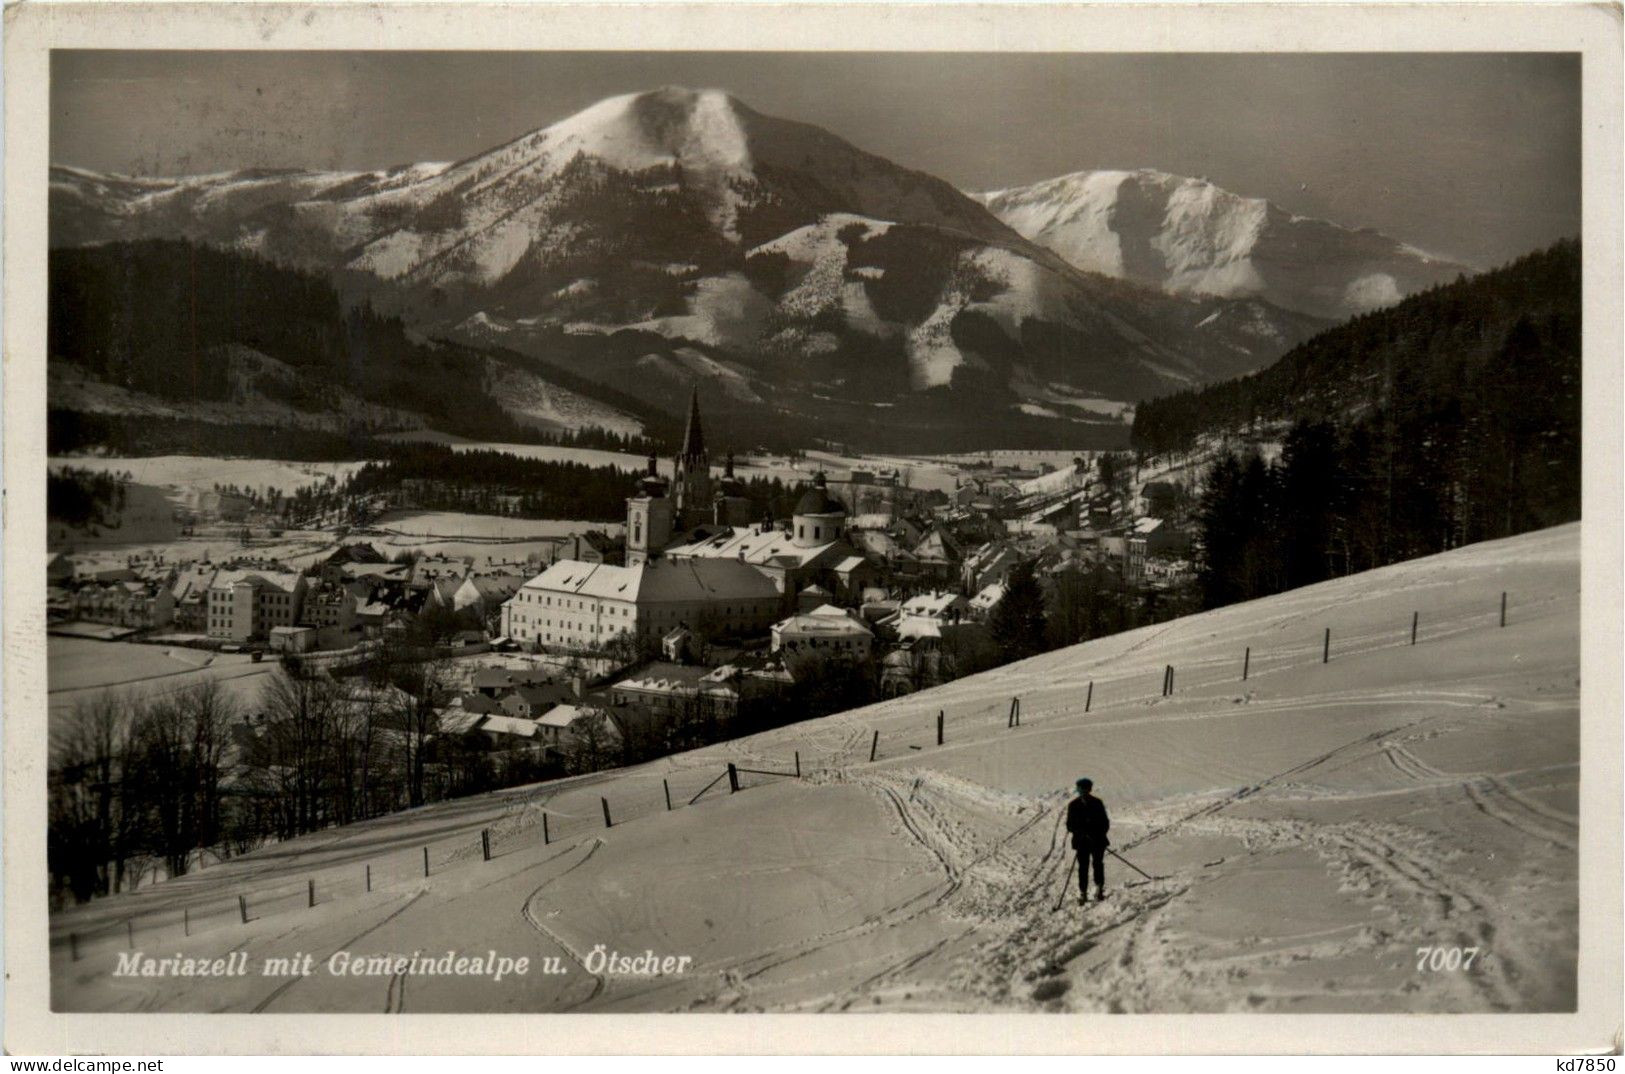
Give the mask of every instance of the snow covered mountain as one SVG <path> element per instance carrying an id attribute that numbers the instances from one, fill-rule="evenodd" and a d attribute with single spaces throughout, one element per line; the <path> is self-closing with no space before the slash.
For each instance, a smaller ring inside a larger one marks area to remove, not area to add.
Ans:
<path id="1" fill-rule="evenodd" d="M 243 172 L 169 180 L 130 179 L 59 167 L 52 170 L 52 240 L 57 246 L 149 237 L 184 237 L 331 274 L 344 288 L 426 331 L 523 351 L 668 405 L 674 388 L 697 380 L 731 400 L 799 414 L 836 408 L 860 426 L 938 389 L 1021 422 L 1098 423 L 1100 399 L 1132 400 L 1261 368 L 1325 323 L 1252 297 L 1179 297 L 1083 271 L 1021 235 L 949 183 L 867 153 L 818 127 L 763 115 L 721 91 L 667 88 L 611 98 L 468 160 L 371 172 Z"/>
<path id="2" fill-rule="evenodd" d="M 1135 171 L 1082 171 L 1025 186 L 974 195 L 1007 225 L 1085 270 L 1153 285 L 1173 293 L 1262 298 L 1281 307 L 1337 320 L 1393 303 L 1410 294 L 1472 270 L 1466 266 L 1442 260 L 1369 229 L 1352 230 L 1327 221 L 1297 216 L 1263 199 L 1238 196 L 1203 180 L 1143 169 Z"/>

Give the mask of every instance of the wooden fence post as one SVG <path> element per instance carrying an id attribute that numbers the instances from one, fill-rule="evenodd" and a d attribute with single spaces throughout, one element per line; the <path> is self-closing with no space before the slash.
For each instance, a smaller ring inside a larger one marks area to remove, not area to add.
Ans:
<path id="1" fill-rule="evenodd" d="M 879 730 L 874 730 L 873 735 L 869 760 L 872 764 L 876 758 L 879 735 Z"/>
<path id="2" fill-rule="evenodd" d="M 1329 663 L 1329 653 L 1330 627 L 1325 628 L 1323 646 L 1323 664 Z"/>
<path id="3" fill-rule="evenodd" d="M 429 847 L 423 846 L 423 875 L 427 878 L 430 874 L 430 870 Z"/>
<path id="4" fill-rule="evenodd" d="M 371 882 L 371 869 L 370 864 L 365 864 L 365 892 L 370 893 L 372 889 Z"/>
<path id="5" fill-rule="evenodd" d="M 183 936 L 190 936 L 189 919 L 189 907 L 183 907 Z"/>
<path id="6" fill-rule="evenodd" d="M 241 922 L 246 925 L 249 920 L 246 904 L 246 896 L 240 894 L 238 897 Z"/>
<path id="7" fill-rule="evenodd" d="M 667 812 L 672 810 L 672 805 L 669 786 L 669 781 L 665 778 L 662 779 L 666 808 Z"/>
<path id="8" fill-rule="evenodd" d="M 944 742 L 944 728 L 945 712 L 939 709 L 939 713 L 936 723 L 936 745 L 941 746 Z"/>
<path id="9" fill-rule="evenodd" d="M 730 761 L 727 766 L 727 773 L 730 789 L 730 793 L 737 793 L 739 789 L 739 783 L 736 765 Z"/>
<path id="10" fill-rule="evenodd" d="M 548 814 L 544 811 L 542 814 L 542 818 L 544 834 L 544 845 L 550 844 L 550 838 Z"/>
<path id="11" fill-rule="evenodd" d="M 126 918 L 128 946 L 133 949 L 134 944 L 133 933 L 133 918 Z"/>
<path id="12" fill-rule="evenodd" d="M 1245 648 L 1244 657 L 1244 663 L 1242 681 L 1248 680 L 1250 669 L 1250 646 Z"/>
<path id="13" fill-rule="evenodd" d="M 489 862 L 491 859 L 490 834 L 489 829 L 481 829 L 481 839 L 483 860 Z"/>
<path id="14" fill-rule="evenodd" d="M 1094 682 L 1091 680 L 1088 685 L 1086 696 L 1085 713 L 1089 713 L 1092 705 L 1092 698 Z"/>
<path id="15" fill-rule="evenodd" d="M 612 827 L 612 823 L 609 805 L 606 797 L 601 797 L 601 804 L 606 828 Z"/>
<path id="16" fill-rule="evenodd" d="M 801 767 L 799 757 L 799 750 L 794 751 L 794 761 L 796 778 L 801 779 Z"/>
<path id="17" fill-rule="evenodd" d="M 314 879 L 307 879 L 307 908 L 312 908 L 316 905 L 315 884 Z"/>
<path id="18" fill-rule="evenodd" d="M 1417 633 L 1419 618 L 1419 611 L 1413 611 L 1413 616 L 1410 635 L 1410 645 L 1415 646 L 1417 639 Z"/>
<path id="19" fill-rule="evenodd" d="M 1500 625 L 1503 629 L 1506 625 L 1507 615 L 1507 592 L 1503 591 L 1501 595 L 1500 621 Z"/>

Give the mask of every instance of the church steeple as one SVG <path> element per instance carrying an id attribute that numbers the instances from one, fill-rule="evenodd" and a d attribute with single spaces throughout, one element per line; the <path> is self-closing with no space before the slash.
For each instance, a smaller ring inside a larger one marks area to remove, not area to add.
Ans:
<path id="1" fill-rule="evenodd" d="M 697 385 L 691 391 L 691 399 L 681 457 L 685 459 L 702 459 L 706 457 L 699 405 Z"/>
<path id="2" fill-rule="evenodd" d="M 688 528 L 707 520 L 711 512 L 712 486 L 708 456 L 705 447 L 696 385 L 692 390 L 688 418 L 682 447 L 675 459 L 673 488 L 680 525 Z"/>

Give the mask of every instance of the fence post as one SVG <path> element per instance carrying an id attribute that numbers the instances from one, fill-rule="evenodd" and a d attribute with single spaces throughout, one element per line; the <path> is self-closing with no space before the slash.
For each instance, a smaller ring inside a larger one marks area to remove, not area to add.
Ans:
<path id="1" fill-rule="evenodd" d="M 607 798 L 601 796 L 601 804 L 606 828 L 612 827 L 612 823 L 610 811 Z"/>
<path id="2" fill-rule="evenodd" d="M 365 891 L 370 893 L 372 889 L 371 884 L 371 871 L 370 864 L 365 864 Z"/>
<path id="3" fill-rule="evenodd" d="M 483 861 L 491 861 L 490 834 L 489 829 L 481 829 L 481 838 Z"/>
<path id="4" fill-rule="evenodd" d="M 1323 664 L 1329 663 L 1329 653 L 1330 627 L 1325 628 L 1323 647 Z"/>
<path id="5" fill-rule="evenodd" d="M 797 749 L 794 753 L 795 774 L 797 779 L 801 779 L 801 769 L 799 757 L 799 752 Z"/>
<path id="6" fill-rule="evenodd" d="M 133 918 L 126 918 L 128 946 L 133 949 L 134 944 L 133 935 Z"/>
<path id="7" fill-rule="evenodd" d="M 315 887 L 314 878 L 307 880 L 307 908 L 313 908 L 316 904 Z"/>
<path id="8" fill-rule="evenodd" d="M 1507 613 L 1507 592 L 1503 591 L 1501 595 L 1500 621 L 1500 625 L 1503 629 L 1506 625 Z"/>
<path id="9" fill-rule="evenodd" d="M 240 894 L 238 897 L 241 922 L 246 925 L 249 920 L 246 905 L 246 896 Z"/>
<path id="10" fill-rule="evenodd" d="M 189 907 L 183 907 L 183 936 L 190 936 L 189 921 Z"/>
<path id="11" fill-rule="evenodd" d="M 873 735 L 869 760 L 871 763 L 875 760 L 877 752 L 879 735 L 879 730 L 874 730 Z"/>
<path id="12" fill-rule="evenodd" d="M 1411 626 L 1410 643 L 1413 647 L 1417 640 L 1417 631 L 1419 619 L 1419 611 L 1413 611 L 1413 618 Z"/>
<path id="13" fill-rule="evenodd" d="M 78 961 L 80 957 L 79 946 L 79 939 L 78 934 L 70 932 L 69 936 L 71 961 Z"/>
<path id="14" fill-rule="evenodd" d="M 548 814 L 544 811 L 542 815 L 544 838 L 544 846 L 550 844 L 550 838 Z"/>
<path id="15" fill-rule="evenodd" d="M 430 874 L 429 847 L 423 846 L 423 875 L 427 878 Z"/>
<path id="16" fill-rule="evenodd" d="M 1248 680 L 1250 669 L 1250 646 L 1245 648 L 1244 657 L 1244 663 L 1242 681 Z"/>
<path id="17" fill-rule="evenodd" d="M 737 770 L 735 763 L 729 762 L 727 766 L 727 775 L 730 789 L 730 793 L 737 793 L 739 789 L 739 784 Z"/>
<path id="18" fill-rule="evenodd" d="M 944 742 L 944 728 L 945 712 L 939 709 L 939 713 L 936 723 L 936 745 L 941 746 Z"/>
<path id="19" fill-rule="evenodd" d="M 672 805 L 668 780 L 664 777 L 662 780 L 665 799 L 666 808 L 667 812 L 672 810 Z"/>
<path id="20" fill-rule="evenodd" d="M 1088 685 L 1086 696 L 1085 713 L 1089 713 L 1092 705 L 1092 698 L 1094 682 L 1091 680 Z"/>

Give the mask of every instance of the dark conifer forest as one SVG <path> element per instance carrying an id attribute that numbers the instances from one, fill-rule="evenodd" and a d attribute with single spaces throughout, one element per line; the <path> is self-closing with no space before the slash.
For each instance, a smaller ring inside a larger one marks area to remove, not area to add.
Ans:
<path id="1" fill-rule="evenodd" d="M 1199 571 L 1204 601 L 1210 608 L 1474 542 L 1551 526 L 1580 518 L 1581 340 L 1580 244 L 1568 240 L 1481 276 L 1433 289 L 1321 334 L 1252 376 L 1146 403 L 1135 416 L 1134 443 L 1143 451 L 1190 450 L 1204 434 L 1267 432 L 1290 422 L 1279 459 L 1269 464 L 1255 454 L 1224 451 L 1211 468 L 1200 508 Z"/>

